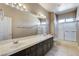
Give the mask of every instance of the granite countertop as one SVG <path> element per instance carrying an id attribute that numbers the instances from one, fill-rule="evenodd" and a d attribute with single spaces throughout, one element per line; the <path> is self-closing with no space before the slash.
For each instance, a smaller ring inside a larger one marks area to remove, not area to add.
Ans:
<path id="1" fill-rule="evenodd" d="M 0 56 L 8 56 L 22 50 L 34 45 L 47 39 L 53 36 L 49 34 L 47 35 L 35 35 L 21 38 L 11 39 L 5 41 L 1 41 L 0 44 Z M 15 41 L 19 41 L 18 42 L 17 44 L 12 43 Z"/>

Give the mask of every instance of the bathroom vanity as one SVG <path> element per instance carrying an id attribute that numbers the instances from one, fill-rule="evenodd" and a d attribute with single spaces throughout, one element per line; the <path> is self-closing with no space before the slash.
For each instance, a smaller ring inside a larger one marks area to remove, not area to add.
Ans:
<path id="1" fill-rule="evenodd" d="M 49 35 L 35 35 L 21 38 L 18 38 L 11 40 L 10 39 L 6 41 L 0 43 L 0 55 L 3 56 L 44 56 L 53 46 L 53 35 L 47 34 Z M 14 43 L 14 41 L 17 41 L 17 43 Z"/>

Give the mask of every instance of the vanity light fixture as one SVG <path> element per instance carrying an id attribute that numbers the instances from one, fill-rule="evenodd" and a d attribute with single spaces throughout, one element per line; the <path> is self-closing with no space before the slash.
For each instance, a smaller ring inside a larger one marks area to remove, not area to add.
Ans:
<path id="1" fill-rule="evenodd" d="M 9 5 L 9 3 L 4 3 L 7 5 Z"/>
<path id="2" fill-rule="evenodd" d="M 11 4 L 15 4 L 15 5 L 19 3 L 13 3 Z"/>
<path id="3" fill-rule="evenodd" d="M 23 8 L 26 9 L 26 7 L 27 6 L 23 5 Z"/>
<path id="4" fill-rule="evenodd" d="M 15 7 L 15 4 L 10 5 L 13 7 Z"/>
<path id="5" fill-rule="evenodd" d="M 25 5 L 21 3 L 5 3 L 5 4 L 15 8 L 21 11 L 26 12 L 28 11 Z"/>
<path id="6" fill-rule="evenodd" d="M 46 17 L 47 16 L 43 15 L 40 11 L 37 16 L 39 18 L 47 19 L 46 18 Z"/>
<path id="7" fill-rule="evenodd" d="M 20 8 L 17 4 L 16 8 L 19 10 Z"/>
<path id="8" fill-rule="evenodd" d="M 20 3 L 17 4 L 21 7 L 23 5 Z"/>

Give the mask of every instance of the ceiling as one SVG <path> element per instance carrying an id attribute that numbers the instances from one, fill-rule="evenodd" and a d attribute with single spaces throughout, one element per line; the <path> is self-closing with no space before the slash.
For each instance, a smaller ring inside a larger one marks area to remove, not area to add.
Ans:
<path id="1" fill-rule="evenodd" d="M 53 12 L 57 14 L 61 14 L 72 11 L 76 10 L 76 9 L 79 5 L 79 3 L 28 3 L 24 4 L 18 3 L 7 3 L 9 4 L 5 4 L 11 6 L 11 7 L 15 7 L 15 8 L 21 11 L 27 12 L 30 12 L 37 15 L 37 14 L 40 15 L 42 15 L 40 16 L 45 18 L 43 14 L 42 13 L 46 14 L 45 10 L 46 11 L 47 10 L 49 12 Z M 43 8 L 42 9 L 42 7 L 43 7 Z M 29 11 L 29 10 L 30 10 L 31 11 Z"/>
<path id="2" fill-rule="evenodd" d="M 61 14 L 75 10 L 77 6 L 78 8 L 79 4 L 79 3 L 39 3 L 39 5 L 40 5 L 45 9 L 50 12 L 55 12 L 57 14 Z"/>

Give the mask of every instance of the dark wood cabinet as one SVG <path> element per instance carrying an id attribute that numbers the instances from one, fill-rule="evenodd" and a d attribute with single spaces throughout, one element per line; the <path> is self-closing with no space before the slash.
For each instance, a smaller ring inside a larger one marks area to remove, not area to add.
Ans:
<path id="1" fill-rule="evenodd" d="M 47 48 L 48 44 L 48 40 L 47 40 L 42 43 L 44 43 L 43 48 L 43 54 L 46 54 L 48 50 L 48 46 Z"/>
<path id="2" fill-rule="evenodd" d="M 27 48 L 25 52 L 27 57 L 28 56 L 32 53 L 30 53 L 31 49 L 29 48 Z"/>
<path id="3" fill-rule="evenodd" d="M 50 38 L 50 48 L 52 48 L 54 41 L 53 42 L 53 38 L 54 37 Z"/>
<path id="4" fill-rule="evenodd" d="M 37 47 L 37 52 L 36 50 L 37 56 L 43 56 L 44 55 L 43 52 L 43 44 L 44 46 L 43 42 L 42 42 L 38 44 Z"/>
<path id="5" fill-rule="evenodd" d="M 50 38 L 37 44 L 23 50 L 11 55 L 12 56 L 42 56 L 46 54 L 53 46 L 53 37 Z"/>
<path id="6" fill-rule="evenodd" d="M 46 41 L 48 42 L 47 45 L 47 50 L 50 50 L 51 47 L 50 40 Z"/>
<path id="7" fill-rule="evenodd" d="M 11 55 L 12 56 L 26 56 L 26 49 L 23 50 Z"/>
<path id="8" fill-rule="evenodd" d="M 31 47 L 30 48 L 30 56 L 34 56 L 38 54 L 36 52 L 37 50 L 37 44 Z"/>

